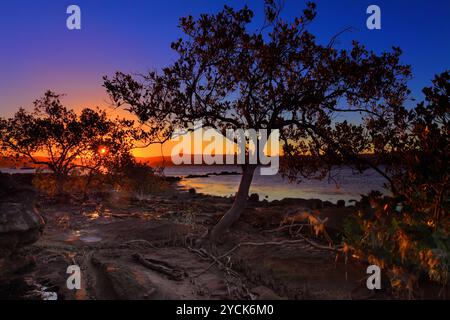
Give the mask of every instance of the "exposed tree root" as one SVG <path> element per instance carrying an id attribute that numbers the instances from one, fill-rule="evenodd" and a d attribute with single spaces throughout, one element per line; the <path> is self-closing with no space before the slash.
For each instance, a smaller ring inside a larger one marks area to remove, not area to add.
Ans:
<path id="1" fill-rule="evenodd" d="M 218 257 L 218 259 L 220 259 L 226 257 L 239 248 L 245 246 L 261 246 L 280 245 L 293 244 L 304 243 L 306 242 L 313 247 L 317 249 L 322 250 L 335 252 L 339 252 L 342 250 L 339 248 L 331 247 L 322 245 L 315 242 L 305 237 L 299 233 L 298 236 L 299 236 L 303 239 L 297 240 L 286 240 L 282 241 L 254 242 L 243 242 L 238 244 L 224 254 Z"/>

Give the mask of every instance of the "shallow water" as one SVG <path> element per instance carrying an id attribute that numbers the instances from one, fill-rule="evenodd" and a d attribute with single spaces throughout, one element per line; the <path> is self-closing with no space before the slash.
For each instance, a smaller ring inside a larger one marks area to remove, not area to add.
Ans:
<path id="1" fill-rule="evenodd" d="M 102 238 L 96 235 L 97 230 L 93 229 L 89 230 L 76 230 L 72 231 L 64 237 L 64 241 L 69 242 L 74 242 L 78 240 L 87 243 L 94 243 L 102 241 Z"/>
<path id="2" fill-rule="evenodd" d="M 319 180 L 306 180 L 300 183 L 290 183 L 280 175 L 270 176 L 261 176 L 257 169 L 251 188 L 250 193 L 259 193 L 260 199 L 275 200 L 280 200 L 284 198 L 299 198 L 310 199 L 314 198 L 326 201 L 336 202 L 341 199 L 347 201 L 360 199 L 361 194 L 366 194 L 373 190 L 375 190 L 385 193 L 387 192 L 384 186 L 385 180 L 373 170 L 369 170 L 361 174 L 354 174 L 351 169 L 345 168 L 341 168 L 333 171 L 337 181 Z M 191 188 L 195 188 L 197 192 L 211 195 L 222 196 L 231 196 L 236 193 L 240 180 L 240 175 L 219 175 L 206 178 L 185 178 L 178 183 L 185 189 Z M 180 167 L 169 167 L 165 169 L 166 176 L 179 176 L 198 175 L 210 173 L 219 173 L 224 171 L 231 172 L 240 172 L 240 168 L 236 166 L 184 166 Z"/>

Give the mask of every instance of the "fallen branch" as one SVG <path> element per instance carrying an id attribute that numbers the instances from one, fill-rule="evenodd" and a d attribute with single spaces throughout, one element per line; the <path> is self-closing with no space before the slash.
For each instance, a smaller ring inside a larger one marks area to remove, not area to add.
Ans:
<path id="1" fill-rule="evenodd" d="M 161 273 L 169 277 L 169 279 L 177 281 L 181 281 L 186 273 L 183 270 L 176 268 L 165 262 L 147 258 L 140 254 L 136 253 L 131 256 L 140 263 L 147 268 Z"/>

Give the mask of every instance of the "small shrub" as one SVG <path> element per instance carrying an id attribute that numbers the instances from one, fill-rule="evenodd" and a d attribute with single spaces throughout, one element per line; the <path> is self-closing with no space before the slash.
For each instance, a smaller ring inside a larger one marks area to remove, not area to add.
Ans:
<path id="1" fill-rule="evenodd" d="M 406 290 L 411 293 L 415 291 L 420 279 L 425 276 L 430 280 L 446 286 L 449 280 L 450 252 L 450 227 L 448 223 L 437 226 L 432 223 L 427 212 L 419 212 L 412 206 L 407 205 L 404 199 L 397 197 L 381 197 L 377 195 L 369 195 L 371 208 L 358 210 L 355 215 L 349 217 L 344 224 L 344 237 L 346 252 L 365 259 L 371 264 L 375 264 L 388 271 L 389 278 L 392 288 L 400 292 Z"/>
<path id="2" fill-rule="evenodd" d="M 124 167 L 122 171 L 117 179 L 117 185 L 119 190 L 131 193 L 138 197 L 144 197 L 149 194 L 156 193 L 166 190 L 168 186 L 166 182 L 162 178 L 154 169 L 147 165 L 142 163 L 132 162 Z"/>
<path id="3" fill-rule="evenodd" d="M 62 188 L 62 192 L 67 195 L 82 196 L 94 192 L 105 192 L 111 189 L 112 187 L 109 183 L 107 176 L 103 174 L 81 175 L 74 173 L 65 179 Z M 37 172 L 34 176 L 32 182 L 34 187 L 41 193 L 51 197 L 57 196 L 59 192 L 56 179 L 55 175 L 51 173 L 47 173 Z"/>

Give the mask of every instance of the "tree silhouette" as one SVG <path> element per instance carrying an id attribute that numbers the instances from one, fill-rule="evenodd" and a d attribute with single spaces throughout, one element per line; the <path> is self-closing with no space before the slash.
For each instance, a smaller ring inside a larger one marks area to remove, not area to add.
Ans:
<path id="1" fill-rule="evenodd" d="M 26 158 L 34 164 L 48 168 L 55 176 L 58 194 L 62 194 L 64 185 L 69 175 L 76 169 L 81 169 L 86 173 L 101 170 L 121 158 L 128 157 L 132 146 L 133 121 L 109 119 L 104 111 L 88 109 L 83 109 L 79 115 L 63 106 L 60 100 L 60 95 L 47 91 L 43 97 L 35 101 L 33 112 L 28 112 L 21 108 L 11 119 L 0 119 L 0 147 L 8 156 L 18 158 Z"/>
<path id="2" fill-rule="evenodd" d="M 390 119 L 403 109 L 402 104 L 409 92 L 406 85 L 411 70 L 398 62 L 402 51 L 398 48 L 377 55 L 355 41 L 349 50 L 334 48 L 335 37 L 326 45 L 319 44 L 307 29 L 316 16 L 315 4 L 309 3 L 301 16 L 288 23 L 280 17 L 280 5 L 268 0 L 265 7 L 265 24 L 257 30 L 251 25 L 253 13 L 247 6 L 240 10 L 235 10 L 227 6 L 217 14 L 203 14 L 197 20 L 190 16 L 181 18 L 181 27 L 186 37 L 172 43 L 172 48 L 178 53 L 178 59 L 159 73 L 153 71 L 140 78 L 118 72 L 112 79 L 105 77 L 104 85 L 112 98 L 118 105 L 125 105 L 143 121 L 172 129 L 178 127 L 189 128 L 197 120 L 222 132 L 226 129 L 267 129 L 269 136 L 274 129 L 279 129 L 286 159 L 284 173 L 293 180 L 303 177 L 324 177 L 332 165 L 341 163 L 370 166 L 389 178 L 366 158 L 359 155 L 364 152 L 374 151 L 375 127 L 368 128 L 365 120 Z M 256 166 L 244 164 L 242 179 L 233 205 L 211 232 L 211 239 L 216 239 L 238 219 L 244 208 Z M 347 118 L 351 116 L 359 121 L 342 120 L 343 116 Z"/>
<path id="3" fill-rule="evenodd" d="M 448 195 L 449 191 L 450 173 L 448 169 L 450 158 L 449 140 L 450 136 L 450 71 L 446 71 L 434 77 L 432 86 L 422 89 L 426 99 L 421 102 L 405 116 L 403 122 L 407 124 L 407 131 L 403 134 L 398 146 L 393 154 L 396 160 L 391 161 L 393 165 L 392 172 L 393 181 L 396 187 L 395 195 L 399 196 L 411 208 L 416 212 L 426 213 L 428 223 L 435 227 L 442 226 L 447 227 L 450 204 Z"/>

